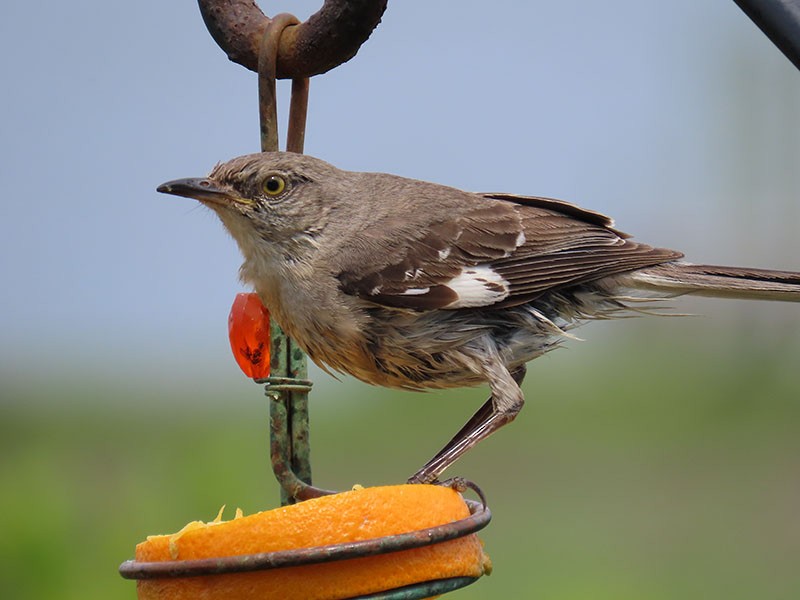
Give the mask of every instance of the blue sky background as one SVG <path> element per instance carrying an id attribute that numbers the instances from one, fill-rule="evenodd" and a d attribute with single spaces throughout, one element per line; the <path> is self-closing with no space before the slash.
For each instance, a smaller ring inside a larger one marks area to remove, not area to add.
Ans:
<path id="1" fill-rule="evenodd" d="M 387 171 L 480 191 L 504 191 L 555 196 L 613 215 L 619 227 L 650 243 L 682 249 L 694 261 L 800 269 L 800 173 L 800 75 L 731 1 L 497 2 L 392 2 L 379 27 L 351 62 L 312 81 L 306 151 L 347 169 Z M 211 213 L 189 201 L 157 194 L 154 187 L 167 179 L 205 174 L 215 162 L 258 149 L 256 75 L 229 61 L 206 32 L 195 2 L 144 1 L 127 4 L 86 0 L 54 3 L 6 2 L 0 6 L 0 72 L 3 84 L 0 130 L 0 378 L 6 381 L 96 377 L 180 385 L 199 379 L 224 387 L 241 379 L 227 351 L 227 312 L 237 291 L 238 250 Z M 749 327 L 798 346 L 797 307 L 705 302 L 700 311 L 720 314 L 709 327 Z M 305 18 L 320 6 L 319 0 L 286 3 L 279 8 Z M 605 338 L 603 326 L 587 337 Z"/>

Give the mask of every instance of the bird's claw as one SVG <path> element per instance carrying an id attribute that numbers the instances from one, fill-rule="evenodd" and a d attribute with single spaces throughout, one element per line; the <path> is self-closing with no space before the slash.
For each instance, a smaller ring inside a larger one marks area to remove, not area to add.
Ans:
<path id="1" fill-rule="evenodd" d="M 469 490 L 473 491 L 478 497 L 481 503 L 483 509 L 487 509 L 487 503 L 485 495 L 479 486 L 475 483 L 462 477 L 452 477 L 442 481 L 435 479 L 431 481 L 418 481 L 415 475 L 408 479 L 407 483 L 412 484 L 425 484 L 436 485 L 444 487 L 448 487 L 461 494 Z"/>

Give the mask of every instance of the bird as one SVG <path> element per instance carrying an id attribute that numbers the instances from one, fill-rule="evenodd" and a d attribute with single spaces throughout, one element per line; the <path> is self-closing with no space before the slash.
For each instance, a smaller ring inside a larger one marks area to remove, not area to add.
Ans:
<path id="1" fill-rule="evenodd" d="M 560 346 L 577 326 L 591 320 L 625 316 L 651 302 L 686 295 L 800 302 L 800 272 L 686 263 L 681 252 L 647 245 L 614 228 L 612 218 L 559 199 L 503 193 L 477 193 L 384 173 L 345 171 L 310 155 L 287 152 L 264 152 L 241 156 L 216 165 L 208 176 L 173 180 L 158 186 L 159 192 L 196 199 L 215 212 L 238 245 L 244 258 L 239 277 L 252 287 L 282 329 L 324 370 L 348 374 L 373 385 L 419 391 L 489 384 L 490 397 L 442 449 L 409 479 L 411 483 L 433 483 L 462 455 L 515 418 L 525 402 L 521 386 L 528 362 Z"/>

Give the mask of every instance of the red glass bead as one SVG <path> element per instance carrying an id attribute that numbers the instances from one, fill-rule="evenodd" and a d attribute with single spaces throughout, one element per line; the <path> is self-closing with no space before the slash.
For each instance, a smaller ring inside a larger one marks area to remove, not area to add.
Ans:
<path id="1" fill-rule="evenodd" d="M 257 294 L 253 293 L 238 293 L 235 298 L 228 319 L 231 348 L 237 363 L 246 376 L 256 379 L 260 379 L 268 377 L 270 373 L 270 319 L 268 310 L 262 304 Z"/>

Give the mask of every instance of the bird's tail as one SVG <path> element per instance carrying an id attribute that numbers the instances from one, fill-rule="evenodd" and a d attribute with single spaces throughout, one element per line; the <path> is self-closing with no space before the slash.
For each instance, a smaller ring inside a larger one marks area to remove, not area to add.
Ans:
<path id="1" fill-rule="evenodd" d="M 675 296 L 686 294 L 717 297 L 800 302 L 800 272 L 778 271 L 770 270 L 693 264 L 680 262 L 672 262 L 637 270 L 623 276 L 624 284 L 639 289 Z"/>

